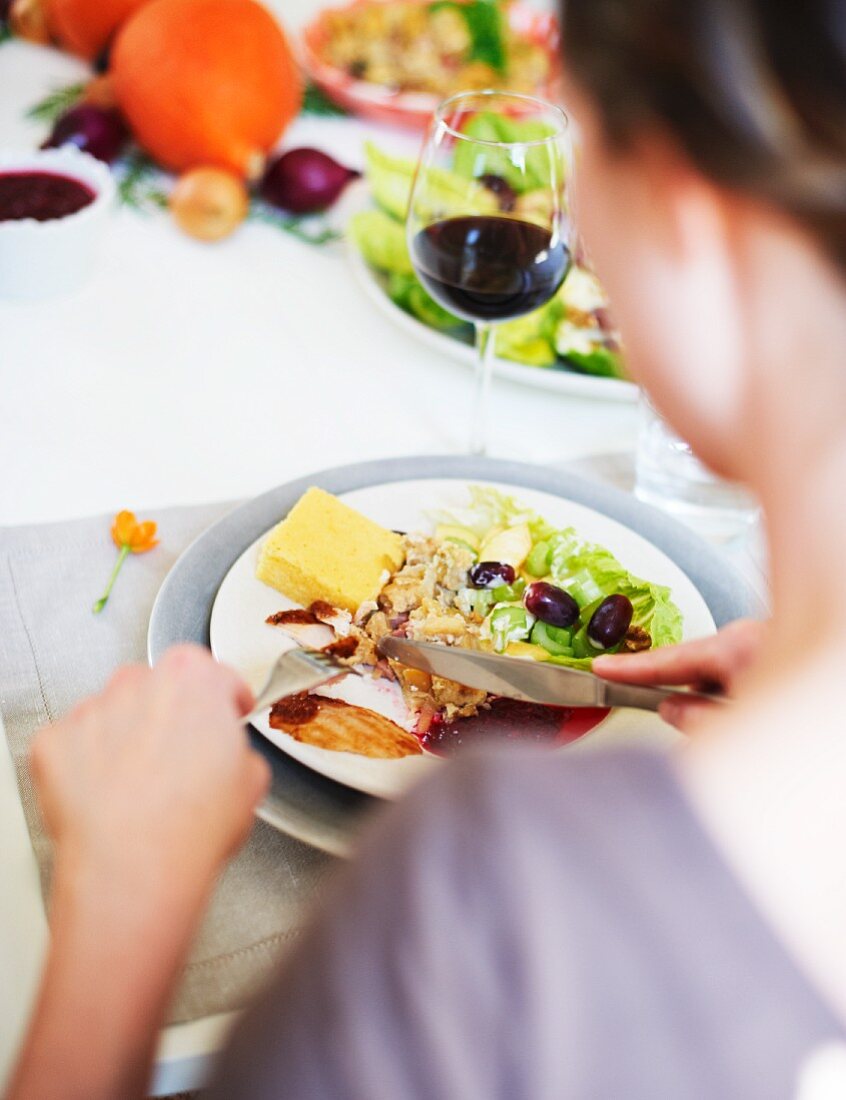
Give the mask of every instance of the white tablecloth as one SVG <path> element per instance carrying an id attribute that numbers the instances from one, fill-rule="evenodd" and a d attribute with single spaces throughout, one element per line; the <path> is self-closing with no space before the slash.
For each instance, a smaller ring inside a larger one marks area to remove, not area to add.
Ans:
<path id="1" fill-rule="evenodd" d="M 0 523 L 50 520 L 105 511 L 245 496 L 316 468 L 379 456 L 458 451 L 468 444 L 473 372 L 416 342 L 378 312 L 352 280 L 343 247 L 315 248 L 265 224 L 244 225 L 232 238 L 212 246 L 187 239 L 162 213 L 145 217 L 123 209 L 116 214 L 101 267 L 92 283 L 70 297 L 25 305 L 0 303 L 0 362 L 5 393 L 0 406 Z M 492 453 L 546 464 L 586 453 L 631 449 L 634 437 L 634 409 L 631 405 L 565 399 L 501 380 L 494 390 Z M 82 68 L 68 57 L 18 42 L 0 47 L 0 145 L 33 147 L 45 131 L 23 119 L 24 110 L 52 86 L 72 82 Z M 302 118 L 285 135 L 285 144 L 319 146 L 353 165 L 361 165 L 363 139 L 370 135 L 387 148 L 414 153 L 418 140 L 401 131 L 336 119 Z"/>

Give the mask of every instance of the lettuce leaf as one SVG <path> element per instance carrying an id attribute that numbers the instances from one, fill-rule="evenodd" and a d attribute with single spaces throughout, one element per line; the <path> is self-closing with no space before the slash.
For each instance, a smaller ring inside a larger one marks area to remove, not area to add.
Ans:
<path id="1" fill-rule="evenodd" d="M 515 526 L 526 523 L 534 542 L 547 538 L 555 532 L 555 528 L 531 509 L 524 507 L 515 498 L 488 486 L 469 485 L 470 501 L 465 508 L 454 511 L 438 511 L 430 515 L 438 523 L 468 527 L 482 540 L 491 529 Z"/>
<path id="2" fill-rule="evenodd" d="M 393 157 L 383 152 L 372 142 L 366 142 L 365 147 L 365 172 L 374 200 L 388 214 L 398 221 L 403 221 L 406 217 L 416 164 L 411 160 Z"/>
<path id="3" fill-rule="evenodd" d="M 469 180 L 485 175 L 494 175 L 506 180 L 517 194 L 545 188 L 549 185 L 551 160 L 555 161 L 554 178 L 563 179 L 564 165 L 560 149 L 555 143 L 531 145 L 517 153 L 497 143 L 537 142 L 554 134 L 554 128 L 541 120 L 512 118 L 494 112 L 480 111 L 473 115 L 462 127 L 462 132 L 479 143 L 470 141 L 457 143 L 453 164 L 454 171 Z"/>
<path id="4" fill-rule="evenodd" d="M 580 540 L 574 529 L 568 528 L 551 536 L 550 571 L 553 581 L 572 593 L 581 606 L 616 593 L 627 596 L 631 600 L 634 610 L 632 624 L 649 632 L 654 647 L 675 644 L 682 640 L 683 620 L 681 612 L 672 600 L 671 588 L 650 582 L 629 572 L 610 551 L 600 545 Z"/>
<path id="5" fill-rule="evenodd" d="M 460 327 L 464 327 L 466 323 L 440 306 L 431 296 L 414 274 L 390 273 L 386 287 L 388 295 L 394 303 L 429 326 L 439 331 L 450 331 Z"/>
<path id="6" fill-rule="evenodd" d="M 495 213 L 498 208 L 496 196 L 487 188 L 454 172 L 434 167 L 420 168 L 428 173 L 428 186 L 421 194 L 421 204 L 417 214 L 426 220 L 459 215 Z M 365 175 L 376 203 L 397 221 L 405 222 L 416 169 L 416 161 L 389 156 L 371 142 L 365 144 Z"/>
<path id="7" fill-rule="evenodd" d="M 380 210 L 366 210 L 354 214 L 347 224 L 347 233 L 357 250 L 370 265 L 384 272 L 413 277 L 413 268 L 408 250 L 404 226 Z"/>
<path id="8" fill-rule="evenodd" d="M 533 312 L 497 326 L 495 333 L 497 355 L 514 361 L 542 367 L 554 366 L 559 360 L 555 345 L 555 334 L 564 309 L 563 303 L 555 296 L 548 303 Z"/>
<path id="9" fill-rule="evenodd" d="M 627 377 L 624 369 L 621 355 L 602 346 L 597 346 L 594 350 L 588 353 L 576 351 L 561 351 L 560 353 L 564 359 L 580 372 L 594 376 L 623 379 Z"/>

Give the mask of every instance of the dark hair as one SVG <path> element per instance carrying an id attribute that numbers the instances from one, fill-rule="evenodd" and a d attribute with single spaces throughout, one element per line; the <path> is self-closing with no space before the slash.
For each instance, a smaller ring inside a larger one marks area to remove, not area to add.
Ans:
<path id="1" fill-rule="evenodd" d="M 846 267 L 846 0 L 565 0 L 563 35 L 566 68 L 598 104 L 610 143 L 625 149 L 646 126 L 661 125 L 676 139 L 699 170 L 719 183 L 768 199 L 804 223 L 841 266 Z"/>

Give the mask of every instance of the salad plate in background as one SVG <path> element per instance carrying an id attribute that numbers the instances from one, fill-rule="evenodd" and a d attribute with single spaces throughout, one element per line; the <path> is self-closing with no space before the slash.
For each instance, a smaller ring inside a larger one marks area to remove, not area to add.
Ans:
<path id="1" fill-rule="evenodd" d="M 356 280 L 370 300 L 396 324 L 450 358 L 472 367 L 476 362 L 473 327 L 448 312 L 432 299 L 413 270 L 406 240 L 405 214 L 416 165 L 412 159 L 392 156 L 370 143 L 366 144 L 364 179 L 354 184 L 345 200 L 349 216 L 346 227 L 351 267 Z M 495 371 L 501 377 L 535 387 L 581 397 L 623 401 L 635 401 L 638 388 L 626 378 L 618 335 L 614 329 L 604 292 L 596 277 L 584 266 L 574 262 L 559 292 L 542 309 L 497 326 Z M 456 165 L 456 171 L 434 170 L 438 175 L 436 194 L 447 215 L 451 205 L 465 209 L 469 201 L 478 206 L 480 213 L 506 211 L 531 221 L 535 197 L 531 191 L 514 192 L 506 179 L 488 177 L 484 184 L 472 177 L 472 165 Z M 521 120 L 479 114 L 467 125 L 475 125 L 481 134 L 489 125 L 520 133 Z"/>
<path id="2" fill-rule="evenodd" d="M 345 5 L 323 9 L 305 29 L 302 40 L 303 60 L 310 79 L 337 105 L 364 118 L 418 130 L 424 129 L 441 100 L 457 91 L 494 86 L 551 97 L 558 72 L 559 31 L 555 16 L 520 3 L 502 5 L 486 0 L 355 0 Z"/>
<path id="3" fill-rule="evenodd" d="M 656 646 L 712 633 L 715 624 L 702 595 L 682 570 L 657 547 L 628 527 L 588 507 L 545 492 L 489 483 L 472 485 L 460 479 L 427 479 L 378 484 L 341 494 L 340 500 L 388 529 L 432 534 L 447 515 L 481 531 L 492 524 L 500 530 L 515 530 L 528 522 L 533 533 L 550 531 L 574 566 L 571 587 L 587 605 L 599 595 L 628 591 L 637 610 L 636 619 L 652 632 Z M 211 615 L 210 640 L 215 657 L 237 668 L 252 686 L 257 686 L 280 651 L 297 643 L 266 621 L 282 609 L 297 606 L 255 576 L 264 534 L 235 561 L 217 592 Z M 438 764 L 438 756 L 429 751 L 392 760 L 330 749 L 300 741 L 272 725 L 268 714 L 254 723 L 261 734 L 283 751 L 315 772 L 352 788 L 382 797 L 394 797 Z M 417 717 L 407 709 L 398 686 L 385 680 L 350 676 L 320 693 L 381 714 L 406 730 L 418 731 Z M 636 731 L 644 728 L 633 715 L 591 713 L 573 735 L 598 745 L 616 740 L 641 741 Z M 523 642 L 510 629 L 504 645 L 527 659 L 550 659 L 551 651 L 541 652 L 530 631 Z M 493 606 L 484 612 L 495 628 L 503 607 Z M 653 723 L 648 738 L 673 736 Z M 572 712 L 574 722 L 583 722 L 578 710 Z M 575 664 L 583 664 L 584 656 L 575 656 Z"/>

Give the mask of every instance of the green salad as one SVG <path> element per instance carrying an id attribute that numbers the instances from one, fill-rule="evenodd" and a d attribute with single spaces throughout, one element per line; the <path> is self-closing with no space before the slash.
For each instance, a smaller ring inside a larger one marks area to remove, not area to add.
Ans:
<path id="1" fill-rule="evenodd" d="M 500 357 L 539 368 L 575 370 L 589 375 L 616 378 L 625 377 L 618 336 L 609 319 L 606 297 L 596 277 L 584 267 L 574 263 L 558 293 L 541 309 L 496 327 L 496 351 Z M 394 157 L 367 143 L 365 172 L 375 207 L 353 215 L 347 227 L 350 240 L 362 257 L 378 274 L 387 296 L 398 306 L 428 326 L 469 343 L 473 340 L 473 327 L 437 304 L 414 274 L 406 240 L 405 221 L 416 165 L 413 160 Z M 501 208 L 498 194 L 473 176 L 474 166 L 470 159 L 457 155 L 452 170 L 431 168 L 429 193 L 435 196 L 440 212 L 494 214 Z M 531 171 L 512 172 L 506 157 L 497 173 L 515 194 L 513 212 L 530 220 L 539 213 L 538 203 L 548 201 L 540 183 L 543 177 L 539 170 L 536 183 Z M 539 123 L 511 120 L 481 111 L 468 124 L 476 137 L 501 140 L 529 140 L 537 135 L 526 131 Z"/>
<path id="2" fill-rule="evenodd" d="M 467 574 L 467 584 L 453 594 L 454 605 L 466 619 L 481 623 L 478 635 L 479 644 L 494 651 L 587 669 L 596 655 L 670 645 L 682 641 L 683 619 L 667 588 L 631 574 L 607 548 L 582 539 L 573 527 L 557 528 L 510 497 L 494 489 L 474 485 L 469 506 L 458 512 L 441 512 L 432 517 L 437 523 L 435 536 L 439 541 L 456 543 L 476 559 Z"/>

